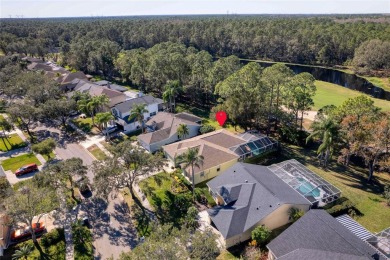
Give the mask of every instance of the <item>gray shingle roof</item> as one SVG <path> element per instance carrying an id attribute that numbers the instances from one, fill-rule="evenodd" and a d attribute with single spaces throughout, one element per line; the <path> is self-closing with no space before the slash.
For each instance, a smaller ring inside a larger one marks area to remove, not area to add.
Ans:
<path id="1" fill-rule="evenodd" d="M 375 249 L 355 235 L 324 210 L 311 210 L 302 217 L 271 242 L 267 246 L 277 259 L 308 259 L 311 255 L 316 257 L 311 259 L 323 260 L 334 259 L 385 259 Z"/>
<path id="2" fill-rule="evenodd" d="M 144 96 L 132 99 L 126 101 L 116 105 L 115 108 L 119 110 L 121 113 L 125 113 L 130 111 L 135 104 L 154 104 L 152 103 L 162 104 L 163 102 L 164 101 L 158 98 L 153 98 L 155 97 L 148 95 L 146 95 Z"/>
<path id="3" fill-rule="evenodd" d="M 226 206 L 218 206 L 208 210 L 208 212 L 213 222 L 221 233 L 226 239 L 244 232 L 252 227 L 265 217 L 284 204 L 293 204 L 310 205 L 311 203 L 292 188 L 280 179 L 265 166 L 254 165 L 245 163 L 237 163 L 212 180 L 207 183 L 213 192 L 218 193 L 223 186 L 229 194 L 224 196 L 229 198 Z M 239 190 L 236 188 L 232 190 L 233 186 L 241 186 Z M 234 203 L 229 203 L 230 199 Z"/>

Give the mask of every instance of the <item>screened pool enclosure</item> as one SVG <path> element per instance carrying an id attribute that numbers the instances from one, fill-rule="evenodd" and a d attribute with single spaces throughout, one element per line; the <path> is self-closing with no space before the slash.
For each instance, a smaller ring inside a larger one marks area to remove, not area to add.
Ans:
<path id="1" fill-rule="evenodd" d="M 239 137 L 247 141 L 245 142 L 247 143 L 237 145 L 229 148 L 232 151 L 237 154 L 240 158 L 242 160 L 249 157 L 257 156 L 264 153 L 268 151 L 276 150 L 278 147 L 278 143 L 275 141 L 266 136 L 258 134 L 257 132 L 245 132 L 247 133 L 240 134 Z"/>
<path id="2" fill-rule="evenodd" d="M 312 203 L 313 207 L 320 207 L 325 205 L 335 200 L 340 197 L 341 191 L 337 188 L 313 172 L 308 169 L 303 165 L 294 159 L 275 164 L 267 167 L 271 171 L 286 183 L 308 199 Z"/>

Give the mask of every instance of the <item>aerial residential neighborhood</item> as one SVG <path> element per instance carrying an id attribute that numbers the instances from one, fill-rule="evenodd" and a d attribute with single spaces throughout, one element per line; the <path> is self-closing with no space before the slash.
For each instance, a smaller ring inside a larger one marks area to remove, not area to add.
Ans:
<path id="1" fill-rule="evenodd" d="M 211 2 L 204 11 L 197 8 L 204 4 L 188 1 L 185 8 L 178 1 L 145 3 L 137 0 L 114 5 L 105 1 L 92 4 L 82 0 L 71 10 L 60 1 L 50 4 L 3 1 L 0 24 L 0 259 L 138 259 L 213 259 L 224 260 L 367 259 L 382 260 L 390 258 L 390 44 L 389 40 L 390 10 L 351 2 L 351 11 L 334 3 L 342 12 L 337 12 L 322 3 L 309 3 L 294 1 L 296 7 L 283 2 L 275 4 L 281 12 L 265 14 L 262 8 L 272 2 L 235 4 L 231 1 Z M 222 3 L 228 8 L 244 8 L 247 15 L 219 9 Z M 20 3 L 28 16 L 11 14 Z M 105 9 L 105 15 L 89 16 L 97 7 Z M 139 10 L 127 17 L 123 10 Z"/>

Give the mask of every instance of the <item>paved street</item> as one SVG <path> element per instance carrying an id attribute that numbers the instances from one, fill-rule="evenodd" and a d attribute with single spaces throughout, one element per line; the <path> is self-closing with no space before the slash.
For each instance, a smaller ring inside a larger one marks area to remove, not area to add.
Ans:
<path id="1" fill-rule="evenodd" d="M 94 160 L 88 152 L 88 151 L 78 144 L 76 143 L 67 143 L 63 145 L 65 146 L 60 147 L 56 147 L 55 151 L 58 157 L 59 157 L 64 160 L 69 159 L 73 157 L 81 158 L 83 161 L 84 166 L 88 166 L 92 164 Z M 89 170 L 87 175 L 91 182 L 93 181 L 93 173 Z"/>
<path id="2" fill-rule="evenodd" d="M 97 198 L 92 199 L 83 203 L 80 212 L 79 217 L 88 216 L 93 227 L 95 254 L 95 259 L 105 259 L 112 256 L 116 260 L 122 251 L 126 252 L 129 251 L 137 245 L 137 232 L 133 225 L 129 216 L 128 208 L 123 199 L 119 194 L 117 197 L 109 199 L 109 204 Z"/>

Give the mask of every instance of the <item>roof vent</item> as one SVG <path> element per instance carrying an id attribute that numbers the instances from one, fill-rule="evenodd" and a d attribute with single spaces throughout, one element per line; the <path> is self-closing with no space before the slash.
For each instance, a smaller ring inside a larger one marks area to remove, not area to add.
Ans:
<path id="1" fill-rule="evenodd" d="M 245 180 L 245 183 L 248 183 L 248 180 Z"/>
<path id="2" fill-rule="evenodd" d="M 233 172 L 235 173 L 237 171 L 234 170 Z"/>
<path id="3" fill-rule="evenodd" d="M 258 210 L 259 210 L 259 207 L 255 208 Z"/>
<path id="4" fill-rule="evenodd" d="M 271 205 L 268 207 L 272 207 L 272 205 Z"/>

